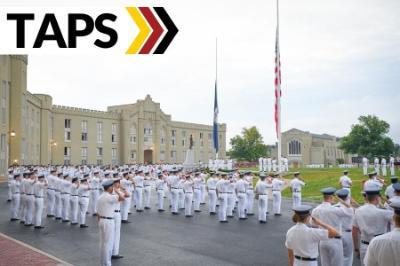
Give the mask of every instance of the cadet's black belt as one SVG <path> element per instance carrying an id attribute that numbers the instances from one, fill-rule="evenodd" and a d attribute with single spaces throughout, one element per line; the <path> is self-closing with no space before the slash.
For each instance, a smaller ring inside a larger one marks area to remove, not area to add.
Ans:
<path id="1" fill-rule="evenodd" d="M 136 186 L 136 188 L 144 188 L 141 186 Z"/>
<path id="2" fill-rule="evenodd" d="M 105 219 L 110 220 L 115 219 L 111 217 L 99 216 L 100 219 Z"/>
<path id="3" fill-rule="evenodd" d="M 238 193 L 247 193 L 244 191 L 238 191 Z"/>
<path id="4" fill-rule="evenodd" d="M 196 190 L 200 190 L 200 188 L 193 188 Z"/>
<path id="5" fill-rule="evenodd" d="M 368 245 L 370 244 L 370 242 L 362 240 L 361 239 L 361 243 Z"/>
<path id="6" fill-rule="evenodd" d="M 91 190 L 102 190 L 99 188 L 91 188 Z"/>
<path id="7" fill-rule="evenodd" d="M 209 188 L 209 190 L 217 190 L 214 188 Z"/>
<path id="8" fill-rule="evenodd" d="M 233 192 L 225 192 L 228 194 L 233 194 Z"/>
<path id="9" fill-rule="evenodd" d="M 151 185 L 144 185 L 144 187 L 149 187 Z"/>
<path id="10" fill-rule="evenodd" d="M 16 193 L 12 193 L 15 194 L 20 194 L 20 192 L 14 192 Z"/>
<path id="11" fill-rule="evenodd" d="M 192 192 L 186 192 L 184 193 L 190 194 L 194 193 Z"/>
<path id="12" fill-rule="evenodd" d="M 80 195 L 72 195 L 70 196 L 74 196 L 78 197 Z"/>
<path id="13" fill-rule="evenodd" d="M 351 187 L 345 186 L 342 187 L 345 188 L 349 188 Z"/>
<path id="14" fill-rule="evenodd" d="M 82 196 L 84 195 L 80 196 L 83 197 L 88 198 L 88 196 Z"/>
<path id="15" fill-rule="evenodd" d="M 253 188 L 249 188 L 246 190 L 253 190 Z"/>
<path id="16" fill-rule="evenodd" d="M 158 191 L 162 190 L 161 191 L 165 189 L 158 189 L 156 190 Z"/>
<path id="17" fill-rule="evenodd" d="M 71 193 L 65 192 L 61 192 L 61 194 L 69 194 Z"/>
<path id="18" fill-rule="evenodd" d="M 54 190 L 56 189 L 50 188 L 46 188 L 49 190 Z"/>
<path id="19" fill-rule="evenodd" d="M 25 195 L 34 196 L 34 194 L 33 194 L 27 194 Z"/>
<path id="20" fill-rule="evenodd" d="M 35 198 L 43 198 L 43 196 L 35 196 Z"/>
<path id="21" fill-rule="evenodd" d="M 295 255 L 295 258 L 302 261 L 315 261 L 318 259 L 316 258 L 307 258 Z"/>
<path id="22" fill-rule="evenodd" d="M 268 194 L 261 193 L 258 195 L 266 195 Z"/>
<path id="23" fill-rule="evenodd" d="M 172 189 L 178 189 L 180 188 L 172 187 Z"/>
<path id="24" fill-rule="evenodd" d="M 352 230 L 350 229 L 346 229 L 343 231 L 348 232 L 352 232 Z"/>
<path id="25" fill-rule="evenodd" d="M 119 210 L 115 210 L 114 212 L 118 213 L 122 211 Z"/>
<path id="26" fill-rule="evenodd" d="M 341 239 L 341 236 L 336 236 L 333 238 L 337 239 Z"/>

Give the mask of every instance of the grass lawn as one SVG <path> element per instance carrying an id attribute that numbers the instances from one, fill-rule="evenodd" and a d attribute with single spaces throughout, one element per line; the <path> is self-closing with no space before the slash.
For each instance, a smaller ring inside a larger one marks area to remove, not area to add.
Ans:
<path id="1" fill-rule="evenodd" d="M 319 201 L 323 199 L 319 190 L 326 187 L 334 187 L 338 189 L 340 188 L 339 182 L 339 178 L 343 175 L 343 169 L 339 168 L 325 168 L 319 169 L 301 168 L 299 169 L 290 169 L 291 172 L 300 171 L 302 177 L 305 181 L 307 185 L 303 187 L 302 194 L 302 199 L 315 200 Z M 349 177 L 353 180 L 352 192 L 352 196 L 357 202 L 362 203 L 363 201 L 361 191 L 362 181 L 369 179 L 363 176 L 362 168 L 349 168 Z M 291 191 L 287 188 L 281 193 L 285 197 L 291 197 Z M 390 177 L 388 176 L 384 179 L 386 180 L 385 185 L 389 185 L 390 183 Z M 400 170 L 396 169 L 396 175 L 400 178 Z M 293 177 L 290 173 L 284 178 L 290 179 Z M 386 186 L 385 186 L 381 193 L 383 193 Z M 390 174 L 389 169 L 388 170 L 388 174 Z M 252 170 L 258 170 L 253 168 Z M 373 171 L 370 168 L 369 171 Z"/>

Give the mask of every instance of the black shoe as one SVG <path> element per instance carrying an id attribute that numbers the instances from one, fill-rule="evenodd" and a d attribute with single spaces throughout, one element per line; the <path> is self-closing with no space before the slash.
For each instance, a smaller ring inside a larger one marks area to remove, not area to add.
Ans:
<path id="1" fill-rule="evenodd" d="M 86 215 L 90 214 L 88 213 L 90 212 L 86 212 Z"/>
<path id="2" fill-rule="evenodd" d="M 281 216 L 283 214 L 277 213 L 275 214 L 273 215 L 275 216 Z"/>
<path id="3" fill-rule="evenodd" d="M 266 221 L 264 221 L 260 220 L 259 223 L 264 224 L 266 224 Z"/>
<path id="4" fill-rule="evenodd" d="M 45 227 L 41 226 L 34 226 L 34 229 L 43 229 Z"/>
<path id="5" fill-rule="evenodd" d="M 193 217 L 193 215 L 185 215 L 185 217 L 189 218 Z"/>
<path id="6" fill-rule="evenodd" d="M 33 224 L 26 224 L 24 225 L 28 227 L 33 226 Z"/>
<path id="7" fill-rule="evenodd" d="M 63 218 L 59 217 L 56 217 L 55 220 L 61 220 Z"/>
<path id="8" fill-rule="evenodd" d="M 249 216 L 253 216 L 255 214 L 253 213 L 245 213 Z"/>
<path id="9" fill-rule="evenodd" d="M 112 255 L 111 259 L 120 259 L 124 257 L 120 255 Z"/>
<path id="10" fill-rule="evenodd" d="M 173 215 L 178 215 L 180 213 L 176 212 L 172 212 Z"/>
<path id="11" fill-rule="evenodd" d="M 87 228 L 88 226 L 84 224 L 82 224 L 81 223 L 80 228 Z"/>
<path id="12" fill-rule="evenodd" d="M 210 215 L 216 215 L 216 212 L 210 212 Z"/>
<path id="13" fill-rule="evenodd" d="M 7 202 L 11 202 L 11 199 L 8 199 Z"/>
<path id="14" fill-rule="evenodd" d="M 17 218 L 11 218 L 10 221 L 16 221 L 20 219 Z"/>
<path id="15" fill-rule="evenodd" d="M 78 223 L 71 223 L 71 225 L 78 225 Z"/>
<path id="16" fill-rule="evenodd" d="M 242 217 L 240 218 L 238 219 L 240 220 L 246 220 L 247 218 Z"/>
<path id="17" fill-rule="evenodd" d="M 201 210 L 194 210 L 194 212 L 201 212 Z"/>
<path id="18" fill-rule="evenodd" d="M 97 216 L 97 213 L 95 213 L 91 216 Z"/>
<path id="19" fill-rule="evenodd" d="M 70 220 L 62 220 L 63 224 L 64 223 L 70 222 Z"/>
<path id="20" fill-rule="evenodd" d="M 219 222 L 221 223 L 228 223 L 228 221 L 226 220 L 222 221 Z"/>
<path id="21" fill-rule="evenodd" d="M 200 205 L 205 205 L 204 201 L 203 203 L 200 203 Z"/>
<path id="22" fill-rule="evenodd" d="M 164 212 L 166 210 L 162 209 L 158 209 L 158 212 Z"/>
<path id="23" fill-rule="evenodd" d="M 131 212 L 128 212 L 128 215 L 131 215 Z"/>
<path id="24" fill-rule="evenodd" d="M 121 220 L 121 223 L 126 223 L 124 224 L 131 223 L 130 221 L 126 220 Z"/>
<path id="25" fill-rule="evenodd" d="M 144 207 L 144 209 L 148 210 L 152 208 L 149 207 Z"/>
<path id="26" fill-rule="evenodd" d="M 54 215 L 52 215 L 48 214 L 47 217 L 50 218 L 54 217 Z"/>
<path id="27" fill-rule="evenodd" d="M 25 221 L 20 221 L 20 224 L 25 224 Z"/>
<path id="28" fill-rule="evenodd" d="M 137 210 L 135 211 L 137 212 L 143 212 L 143 210 L 139 209 Z"/>
<path id="29" fill-rule="evenodd" d="M 227 218 L 233 218 L 235 216 L 231 215 L 233 216 L 227 216 Z"/>

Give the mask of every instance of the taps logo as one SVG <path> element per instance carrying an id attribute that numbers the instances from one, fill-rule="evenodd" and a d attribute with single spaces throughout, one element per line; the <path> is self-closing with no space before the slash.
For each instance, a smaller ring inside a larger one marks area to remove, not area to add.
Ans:
<path id="1" fill-rule="evenodd" d="M 167 12 L 163 7 L 127 7 L 123 9 L 115 9 L 111 12 L 104 12 L 98 8 L 86 12 L 61 9 L 52 9 L 52 13 L 41 10 L 34 12 L 0 12 L 0 32 L 7 37 L 5 42 L 0 42 L 0 53 L 36 53 L 40 51 L 46 51 L 53 52 L 77 50 L 84 52 L 116 50 L 128 54 L 164 54 L 178 32 L 178 29 Z M 132 31 L 137 32 L 136 37 L 132 40 Z M 132 19 L 137 27 L 132 30 Z"/>

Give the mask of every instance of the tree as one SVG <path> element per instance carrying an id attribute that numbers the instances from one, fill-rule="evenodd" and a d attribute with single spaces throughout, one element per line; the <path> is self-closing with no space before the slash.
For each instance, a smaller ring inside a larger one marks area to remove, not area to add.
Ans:
<path id="1" fill-rule="evenodd" d="M 237 135 L 230 140 L 230 143 L 232 147 L 228 154 L 229 156 L 238 160 L 251 161 L 257 161 L 258 157 L 266 156 L 267 152 L 267 146 L 264 144 L 263 139 L 257 128 L 254 126 L 249 128 L 243 128 L 241 136 Z"/>
<path id="2" fill-rule="evenodd" d="M 393 153 L 395 148 L 393 140 L 389 137 L 387 135 L 391 126 L 386 122 L 373 115 L 369 115 L 367 116 L 361 116 L 358 118 L 359 124 L 352 125 L 351 132 L 346 136 L 341 139 L 340 149 L 341 148 L 347 153 L 351 153 L 369 157 L 370 159 L 374 156 L 388 156 Z"/>

